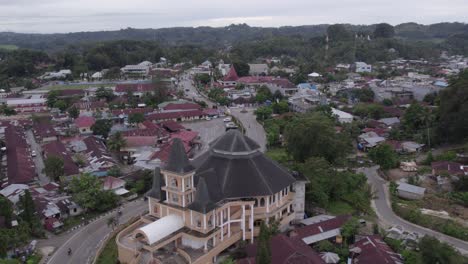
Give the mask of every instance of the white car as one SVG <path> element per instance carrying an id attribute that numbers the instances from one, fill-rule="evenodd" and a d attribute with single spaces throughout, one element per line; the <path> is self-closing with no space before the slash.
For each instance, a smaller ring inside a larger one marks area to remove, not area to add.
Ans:
<path id="1" fill-rule="evenodd" d="M 33 157 L 36 157 L 37 156 L 36 151 L 33 150 L 31 153 L 32 158 Z"/>
<path id="2" fill-rule="evenodd" d="M 231 117 L 227 117 L 222 120 L 225 122 L 231 122 L 232 120 L 232 118 Z"/>
<path id="3" fill-rule="evenodd" d="M 204 118 L 208 121 L 210 121 L 212 119 L 209 117 Z"/>

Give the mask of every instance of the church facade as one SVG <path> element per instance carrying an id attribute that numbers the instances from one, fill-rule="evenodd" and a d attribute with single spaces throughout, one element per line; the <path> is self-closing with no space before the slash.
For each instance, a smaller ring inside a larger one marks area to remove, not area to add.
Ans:
<path id="1" fill-rule="evenodd" d="M 231 130 L 211 143 L 208 151 L 192 162 L 187 159 L 182 142 L 175 138 L 168 161 L 164 169 L 157 168 L 154 173 L 152 189 L 147 193 L 149 213 L 119 233 L 116 237 L 120 263 L 167 263 L 171 257 L 187 263 L 214 263 L 218 255 L 241 240 L 254 242 L 262 222 L 269 223 L 276 222 L 282 230 L 287 229 L 291 222 L 304 218 L 304 201 L 306 180 L 284 168 L 264 155 L 257 143 L 236 130 Z"/>

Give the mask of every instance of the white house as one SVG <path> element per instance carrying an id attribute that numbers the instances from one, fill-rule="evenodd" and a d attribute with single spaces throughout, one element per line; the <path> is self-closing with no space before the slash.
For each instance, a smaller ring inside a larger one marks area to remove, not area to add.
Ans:
<path id="1" fill-rule="evenodd" d="M 368 72 L 368 73 L 372 72 L 372 65 L 368 64 L 367 64 L 364 62 L 356 62 L 355 65 L 355 72 L 357 73 L 361 73 Z"/>
<path id="2" fill-rule="evenodd" d="M 346 112 L 333 108 L 332 109 L 332 114 L 337 117 L 337 118 L 340 123 L 351 123 L 353 120 L 353 115 L 350 114 Z"/>

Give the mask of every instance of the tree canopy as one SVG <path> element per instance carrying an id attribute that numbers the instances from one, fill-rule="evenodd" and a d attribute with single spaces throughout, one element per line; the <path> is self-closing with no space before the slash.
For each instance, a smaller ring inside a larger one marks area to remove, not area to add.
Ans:
<path id="1" fill-rule="evenodd" d="M 439 139 L 444 142 L 448 142 L 457 143 L 467 139 L 468 123 L 468 70 L 466 70 L 450 81 L 450 85 L 440 93 L 440 105 L 439 112 L 440 114 L 438 131 Z"/>
<path id="2" fill-rule="evenodd" d="M 95 176 L 88 174 L 82 174 L 81 176 L 73 177 L 73 178 L 68 186 L 73 198 L 79 205 L 88 210 L 102 212 L 106 211 L 116 206 L 118 200 L 118 196 L 111 191 L 102 189 L 102 184 L 99 179 Z"/>
<path id="3" fill-rule="evenodd" d="M 53 181 L 58 181 L 59 177 L 64 175 L 64 162 L 62 158 L 61 157 L 53 156 L 49 156 L 44 162 L 45 168 L 44 166 L 44 171 L 47 176 Z"/>
<path id="4" fill-rule="evenodd" d="M 351 141 L 348 135 L 336 133 L 335 128 L 335 124 L 333 119 L 319 112 L 314 112 L 308 114 L 297 116 L 287 125 L 285 132 L 285 137 L 287 145 L 287 150 L 296 161 L 302 162 L 311 157 L 323 157 L 328 161 L 333 163 L 345 157 L 351 147 Z"/>

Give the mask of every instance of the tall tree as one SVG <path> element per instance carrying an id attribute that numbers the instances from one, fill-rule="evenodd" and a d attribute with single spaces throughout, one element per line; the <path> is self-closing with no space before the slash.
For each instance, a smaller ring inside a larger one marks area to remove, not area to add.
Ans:
<path id="1" fill-rule="evenodd" d="M 239 77 L 246 76 L 248 76 L 249 75 L 250 67 L 248 64 L 242 61 L 235 61 L 234 63 L 233 61 L 233 66 L 235 69 Z"/>
<path id="2" fill-rule="evenodd" d="M 332 163 L 341 159 L 347 154 L 351 147 L 351 143 L 350 139 L 347 135 L 336 133 L 334 120 L 327 116 L 319 112 L 314 112 L 308 114 L 302 115 L 295 118 L 286 126 L 285 135 L 287 146 L 287 150 L 293 157 L 297 161 L 302 162 L 311 157 L 322 157 Z"/>
<path id="3" fill-rule="evenodd" d="M 450 85 L 440 93 L 440 115 L 438 133 L 440 141 L 457 143 L 467 139 L 468 123 L 468 69 L 462 72 L 455 78 L 450 81 Z"/>
<path id="4" fill-rule="evenodd" d="M 398 166 L 398 157 L 396 153 L 389 144 L 383 144 L 378 146 L 377 146 L 369 151 L 369 156 L 372 160 L 374 162 L 378 164 L 382 169 L 386 170 L 394 168 Z"/>
<path id="5" fill-rule="evenodd" d="M 79 109 L 75 106 L 73 106 L 68 109 L 68 113 L 71 118 L 75 119 L 79 116 L 80 112 Z"/>
<path id="6" fill-rule="evenodd" d="M 114 134 L 107 140 L 107 146 L 109 149 L 110 150 L 115 152 L 117 153 L 121 152 L 119 151 L 126 146 L 126 141 L 121 132 L 118 132 Z"/>
<path id="7" fill-rule="evenodd" d="M 271 262 L 271 256 L 270 241 L 271 237 L 270 232 L 268 228 L 264 222 L 262 221 L 260 228 L 260 232 L 258 237 L 257 250 L 256 260 L 255 263 L 260 264 L 270 264 Z"/>
<path id="8" fill-rule="evenodd" d="M 131 113 L 128 118 L 128 122 L 131 124 L 137 124 L 141 123 L 145 121 L 145 118 L 143 113 Z"/>
<path id="9" fill-rule="evenodd" d="M 98 178 L 92 175 L 88 174 L 83 174 L 79 177 L 73 177 L 69 185 L 69 189 L 71 193 L 74 200 L 81 206 L 86 209 L 93 211 L 105 211 L 115 206 L 119 198 L 111 191 L 102 190 L 102 184 Z"/>
<path id="10" fill-rule="evenodd" d="M 19 215 L 20 219 L 26 223 L 31 231 L 32 235 L 37 236 L 42 236 L 43 232 L 43 229 L 36 211 L 35 205 L 30 192 L 28 191 L 30 190 L 25 190 L 25 191 L 24 195 L 20 196 L 19 203 L 18 205 L 21 211 Z"/>
<path id="11" fill-rule="evenodd" d="M 94 135 L 100 135 L 105 138 L 107 138 L 112 127 L 112 121 L 110 120 L 102 119 L 98 119 L 100 120 L 96 120 L 95 125 L 94 123 L 91 127 L 91 131 L 92 130 Z"/>
<path id="12" fill-rule="evenodd" d="M 64 175 L 64 162 L 62 158 L 55 156 L 49 156 L 44 162 L 45 168 L 44 166 L 44 171 L 47 176 L 53 181 L 55 181 L 59 180 L 59 177 Z"/>
<path id="13" fill-rule="evenodd" d="M 395 34 L 395 31 L 393 26 L 389 24 L 386 23 L 382 23 L 377 25 L 374 31 L 374 38 L 393 38 Z"/>

